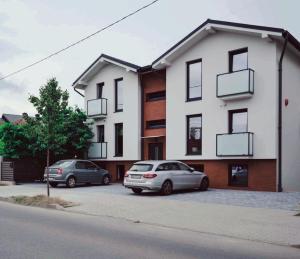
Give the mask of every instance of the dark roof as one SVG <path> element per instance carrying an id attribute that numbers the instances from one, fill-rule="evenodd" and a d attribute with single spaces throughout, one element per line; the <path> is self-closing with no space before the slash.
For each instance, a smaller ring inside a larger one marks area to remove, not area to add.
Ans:
<path id="1" fill-rule="evenodd" d="M 104 54 L 101 54 L 85 71 L 74 81 L 72 85 L 76 84 L 77 81 L 95 64 L 102 58 L 105 58 L 115 62 L 132 68 L 137 70 L 140 69 L 140 66 L 136 65 L 137 64 L 130 63 L 126 61 Z"/>
<path id="2" fill-rule="evenodd" d="M 270 27 L 264 26 L 255 25 L 240 23 L 230 22 L 217 20 L 207 19 L 207 20 L 191 32 L 181 40 L 169 49 L 154 61 L 151 63 L 154 64 L 159 60 L 169 53 L 179 45 L 182 43 L 198 31 L 208 24 L 224 25 L 242 28 L 260 30 L 281 33 L 284 38 L 288 35 L 289 42 L 299 51 L 300 51 L 300 42 L 287 31 L 281 28 Z"/>
<path id="3" fill-rule="evenodd" d="M 8 114 L 4 114 L 3 113 L 2 118 L 5 122 L 15 123 L 21 121 L 19 120 L 23 120 L 23 116 L 21 115 Z"/>

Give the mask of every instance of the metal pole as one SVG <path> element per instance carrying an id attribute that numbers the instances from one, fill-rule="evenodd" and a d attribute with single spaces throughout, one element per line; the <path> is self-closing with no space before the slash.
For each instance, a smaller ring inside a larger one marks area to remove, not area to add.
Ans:
<path id="1" fill-rule="evenodd" d="M 49 155 L 50 157 L 49 147 L 47 150 L 47 167 L 46 171 L 47 175 L 47 196 L 50 197 L 49 181 Z"/>

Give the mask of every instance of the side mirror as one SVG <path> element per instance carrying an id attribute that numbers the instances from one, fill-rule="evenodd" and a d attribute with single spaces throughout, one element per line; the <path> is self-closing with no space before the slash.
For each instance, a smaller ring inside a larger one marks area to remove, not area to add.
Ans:
<path id="1" fill-rule="evenodd" d="M 192 172 L 196 170 L 192 167 L 190 167 L 190 171 Z"/>

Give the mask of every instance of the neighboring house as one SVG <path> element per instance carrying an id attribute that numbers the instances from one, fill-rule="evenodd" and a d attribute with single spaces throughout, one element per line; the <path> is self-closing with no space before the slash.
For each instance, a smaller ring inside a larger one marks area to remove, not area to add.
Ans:
<path id="1" fill-rule="evenodd" d="M 217 188 L 232 188 L 269 191 L 283 190 L 288 191 L 300 190 L 300 104 L 300 44 L 289 32 L 282 29 L 212 20 L 208 20 L 201 25 L 148 66 L 142 67 L 102 54 L 73 84 L 74 89 L 82 89 L 85 93 L 85 103 L 88 116 L 94 119 L 94 142 L 89 151 L 89 158 L 110 170 L 115 180 L 119 179 L 134 161 L 152 159 L 174 159 L 184 161 L 196 169 L 204 171 L 209 177 L 211 186 Z"/>
<path id="2" fill-rule="evenodd" d="M 0 125 L 5 123 L 5 122 L 1 117 L 0 120 Z"/>
<path id="3" fill-rule="evenodd" d="M 24 120 L 22 115 L 7 114 L 3 114 L 2 117 L 2 119 L 3 123 L 8 122 L 9 122 L 16 125 L 25 123 L 25 120 Z M 0 123 L 1 125 L 1 120 Z"/>

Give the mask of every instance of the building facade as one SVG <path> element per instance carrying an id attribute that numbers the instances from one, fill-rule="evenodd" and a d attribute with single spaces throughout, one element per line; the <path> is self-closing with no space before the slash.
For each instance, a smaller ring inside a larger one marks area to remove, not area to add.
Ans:
<path id="1" fill-rule="evenodd" d="M 211 187 L 269 191 L 284 190 L 289 191 L 300 190 L 300 163 L 298 158 L 300 153 L 300 127 L 298 98 L 300 94 L 300 73 L 299 43 L 293 36 L 283 29 L 209 20 L 201 25 L 148 66 L 142 67 L 102 54 L 73 84 L 74 88 L 84 90 L 85 101 L 87 113 L 94 122 L 92 127 L 95 134 L 88 157 L 107 169 L 112 173 L 114 180 L 120 180 L 133 162 L 140 160 L 175 159 L 185 162 L 198 170 L 204 171 L 209 177 Z M 281 65 L 283 72 L 278 72 Z"/>

